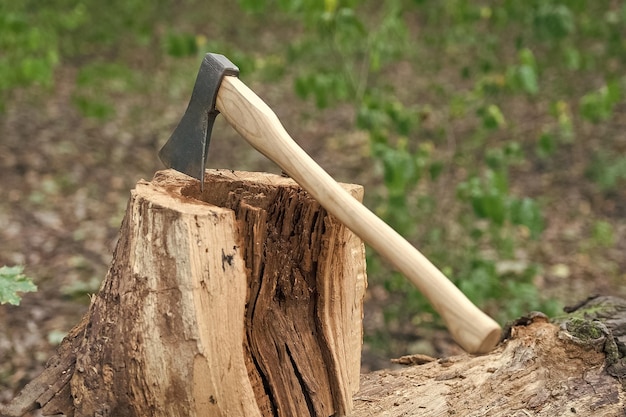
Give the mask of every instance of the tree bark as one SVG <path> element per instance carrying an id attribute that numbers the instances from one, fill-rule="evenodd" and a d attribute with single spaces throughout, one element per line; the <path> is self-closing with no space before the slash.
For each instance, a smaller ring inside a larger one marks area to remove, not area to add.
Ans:
<path id="1" fill-rule="evenodd" d="M 112 265 L 85 318 L 67 336 L 46 371 L 0 412 L 12 416 L 42 406 L 44 415 L 62 413 L 71 416 L 317 416 L 345 415 L 351 411 L 353 394 L 358 390 L 362 336 L 362 301 L 366 284 L 364 246 L 360 240 L 326 213 L 313 199 L 290 179 L 274 175 L 227 171 L 207 171 L 204 190 L 200 190 L 198 182 L 172 170 L 158 172 L 152 182 L 140 181 L 132 192 Z M 356 198 L 362 198 L 361 186 L 343 185 Z"/>

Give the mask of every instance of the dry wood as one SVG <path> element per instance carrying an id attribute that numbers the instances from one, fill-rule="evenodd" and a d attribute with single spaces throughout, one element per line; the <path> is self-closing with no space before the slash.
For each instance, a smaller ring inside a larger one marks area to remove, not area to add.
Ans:
<path id="1" fill-rule="evenodd" d="M 567 317 L 560 325 L 548 322 L 546 317 L 538 314 L 520 321 L 511 328 L 508 339 L 493 352 L 483 356 L 459 356 L 393 371 L 381 371 L 362 376 L 361 389 L 355 397 L 355 409 L 351 417 L 450 416 L 488 417 L 565 416 L 591 416 L 614 417 L 626 415 L 626 339 L 626 300 L 604 298 L 602 302 L 617 305 L 603 325 L 596 321 L 597 315 L 584 312 L 579 315 L 585 319 Z M 592 310 L 598 312 L 596 303 Z"/>
<path id="2" fill-rule="evenodd" d="M 352 395 L 358 390 L 362 333 L 362 303 L 366 282 L 363 243 L 327 213 L 291 179 L 273 175 L 223 171 L 208 171 L 203 193 L 195 180 L 170 170 L 157 173 L 152 182 L 140 181 L 132 193 L 111 267 L 84 320 L 65 339 L 51 365 L 0 413 L 13 416 L 41 406 L 45 414 L 63 413 L 69 416 L 326 416 L 348 414 L 352 405 Z M 355 198 L 362 198 L 361 186 L 344 185 Z"/>

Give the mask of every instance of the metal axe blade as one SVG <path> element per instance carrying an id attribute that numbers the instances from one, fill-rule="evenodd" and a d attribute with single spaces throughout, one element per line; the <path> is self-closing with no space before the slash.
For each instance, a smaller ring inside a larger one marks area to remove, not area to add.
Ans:
<path id="1" fill-rule="evenodd" d="M 239 68 L 223 55 L 209 53 L 204 58 L 200 67 L 189 104 L 183 117 L 167 142 L 158 153 L 162 162 L 168 167 L 200 180 L 203 187 L 205 168 L 212 129 L 216 118 L 219 113 L 215 104 L 220 85 L 224 76 L 239 76 Z"/>

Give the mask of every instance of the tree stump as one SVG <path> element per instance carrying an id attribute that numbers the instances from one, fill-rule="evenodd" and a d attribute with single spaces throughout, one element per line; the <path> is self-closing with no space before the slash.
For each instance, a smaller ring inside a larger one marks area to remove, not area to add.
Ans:
<path id="1" fill-rule="evenodd" d="M 28 385 L 1 413 L 12 416 L 40 406 L 45 415 L 60 413 L 70 416 L 318 416 L 346 415 L 351 411 L 353 394 L 358 390 L 362 336 L 362 301 L 366 285 L 364 246 L 359 239 L 330 216 L 291 179 L 274 175 L 220 170 L 207 172 L 203 191 L 197 181 L 171 170 L 158 172 L 151 182 L 140 181 L 132 193 L 110 270 L 83 321 L 70 332 L 42 375 Z M 356 199 L 362 199 L 362 186 L 343 185 Z"/>

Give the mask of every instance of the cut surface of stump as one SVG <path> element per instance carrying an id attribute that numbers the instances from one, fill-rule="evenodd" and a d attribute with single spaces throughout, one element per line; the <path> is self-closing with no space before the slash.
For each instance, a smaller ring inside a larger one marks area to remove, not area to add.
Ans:
<path id="1" fill-rule="evenodd" d="M 364 246 L 360 240 L 330 216 L 291 179 L 274 175 L 221 170 L 207 171 L 203 191 L 197 181 L 171 170 L 158 172 L 151 182 L 140 181 L 132 192 L 111 267 L 82 322 L 71 331 L 42 375 L 30 383 L 8 406 L 0 408 L 0 414 L 18 415 L 35 408 L 43 408 L 44 415 L 62 413 L 71 416 L 319 416 L 345 415 L 351 411 L 353 394 L 358 390 L 362 336 L 362 304 L 366 283 Z M 343 185 L 357 200 L 362 198 L 361 186 Z"/>

